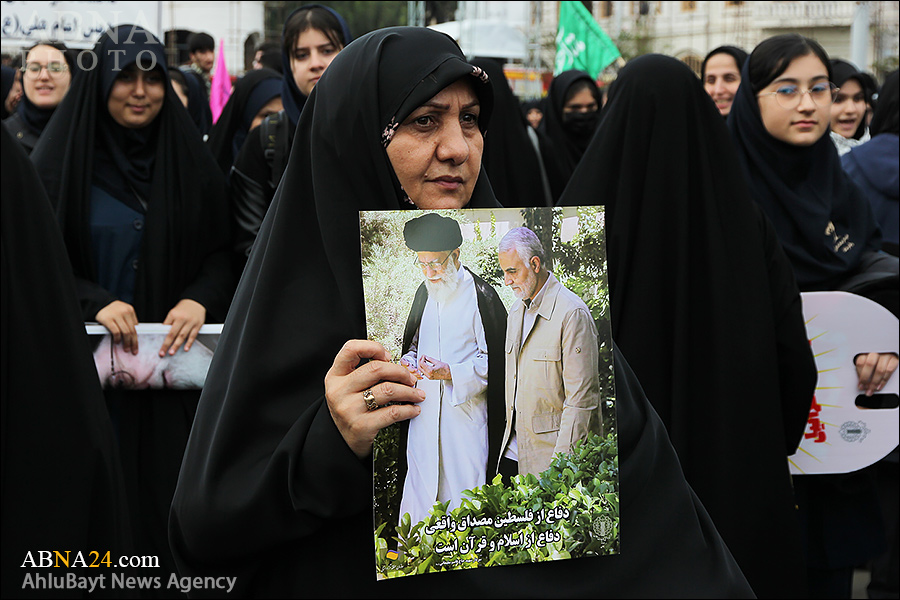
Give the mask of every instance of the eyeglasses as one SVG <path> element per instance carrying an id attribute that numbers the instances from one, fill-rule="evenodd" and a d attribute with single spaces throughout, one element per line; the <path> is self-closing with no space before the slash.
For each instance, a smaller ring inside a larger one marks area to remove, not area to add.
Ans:
<path id="1" fill-rule="evenodd" d="M 106 383 L 108 387 L 118 389 L 133 389 L 135 382 L 134 376 L 130 371 L 117 369 L 115 359 L 115 349 L 116 345 L 111 338 L 109 341 L 110 351 L 110 373 L 107 378 Z"/>
<path id="2" fill-rule="evenodd" d="M 69 70 L 68 65 L 62 62 L 51 62 L 46 65 L 36 62 L 28 62 L 22 69 L 26 76 L 33 79 L 37 79 L 40 75 L 41 71 L 46 67 L 48 74 L 52 77 L 57 76 Z"/>
<path id="3" fill-rule="evenodd" d="M 767 93 L 759 94 L 758 97 L 769 96 L 775 96 L 779 105 L 786 109 L 794 109 L 800 104 L 803 94 L 809 94 L 815 104 L 820 107 L 827 106 L 833 103 L 837 94 L 840 89 L 831 82 L 822 82 L 814 85 L 809 89 L 801 91 L 799 86 L 791 84 L 785 84 L 778 87 L 775 91 Z"/>
<path id="4" fill-rule="evenodd" d="M 412 265 L 418 267 L 423 271 L 429 268 L 435 271 L 442 269 L 446 263 L 452 253 L 447 255 L 444 260 L 440 261 L 421 262 L 417 258 Z"/>

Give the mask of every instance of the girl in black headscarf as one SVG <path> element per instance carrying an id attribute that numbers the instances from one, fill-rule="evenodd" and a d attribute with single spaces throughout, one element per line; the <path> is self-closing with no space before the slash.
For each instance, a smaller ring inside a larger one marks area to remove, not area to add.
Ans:
<path id="1" fill-rule="evenodd" d="M 870 204 L 843 171 L 836 149 L 828 135 L 834 90 L 830 60 L 818 42 L 796 34 L 784 34 L 764 40 L 754 50 L 745 65 L 742 80 L 728 123 L 752 197 L 770 218 L 794 270 L 801 291 L 845 290 L 873 298 L 897 315 L 898 275 L 897 259 L 879 251 L 881 237 Z M 812 597 L 849 597 L 853 567 L 866 562 L 877 550 L 883 536 L 873 485 L 867 469 L 846 475 L 806 475 L 796 479 L 798 503 L 805 528 L 809 566 L 808 581 Z M 862 353 L 855 358 L 860 392 L 870 395 L 881 390 L 898 366 L 896 354 Z"/>
<path id="2" fill-rule="evenodd" d="M 897 261 L 879 250 L 882 237 L 869 203 L 843 171 L 837 152 L 828 135 L 834 89 L 828 56 L 816 41 L 794 34 L 786 34 L 767 39 L 758 45 L 745 65 L 742 81 L 728 123 L 752 196 L 771 220 L 793 268 L 801 291 L 845 290 L 860 293 L 887 280 L 887 288 L 897 288 L 889 279 L 897 276 Z M 887 354 L 879 359 L 870 355 L 878 366 L 861 367 L 861 388 L 870 393 L 878 392 L 897 365 Z M 897 315 L 895 294 L 886 307 Z"/>
<path id="3" fill-rule="evenodd" d="M 234 89 L 218 120 L 211 130 L 207 144 L 223 172 L 227 176 L 246 139 L 248 132 L 258 126 L 266 116 L 284 110 L 281 100 L 282 88 L 282 76 L 277 72 L 270 69 L 256 69 L 250 71 L 235 83 Z"/>
<path id="4" fill-rule="evenodd" d="M 488 127 L 492 101 L 491 89 L 449 36 L 424 28 L 397 27 L 375 31 L 355 41 L 337 57 L 310 97 L 301 116 L 289 164 L 243 276 L 208 377 L 172 506 L 170 539 L 183 575 L 237 575 L 238 594 L 260 596 L 433 597 L 436 584 L 447 597 L 600 596 L 657 596 L 677 594 L 717 597 L 751 594 L 707 516 L 686 485 L 664 430 L 621 356 L 616 354 L 618 423 L 621 476 L 622 555 L 601 558 L 460 571 L 380 582 L 374 580 L 371 442 L 379 429 L 419 413 L 413 404 L 368 411 L 362 393 L 380 380 L 393 382 L 394 400 L 418 402 L 410 373 L 387 357 L 379 344 L 367 342 L 359 252 L 359 211 L 425 207 L 497 207 L 484 171 L 478 168 L 481 135 Z M 415 165 L 441 174 L 436 182 Z M 386 401 L 378 386 L 374 399 L 381 405 Z"/>
<path id="5" fill-rule="evenodd" d="M 22 70 L 22 80 L 23 96 L 16 113 L 4 121 L 4 125 L 21 144 L 29 155 L 57 108 L 69 90 L 75 73 L 75 60 L 62 42 L 42 42 L 33 46 L 28 50 Z"/>
<path id="6" fill-rule="evenodd" d="M 794 453 L 802 437 L 816 383 L 816 370 L 805 330 L 799 294 L 791 269 L 770 225 L 745 192 L 745 184 L 723 120 L 690 69 L 678 60 L 659 55 L 648 55 L 629 61 L 613 84 L 599 129 L 561 199 L 561 205 L 605 204 L 612 333 L 667 428 L 687 478 L 706 507 L 758 597 L 805 597 L 799 529 L 786 457 Z M 756 427 L 741 426 L 751 410 Z"/>
<path id="7" fill-rule="evenodd" d="M 234 163 L 234 169 L 229 180 L 236 225 L 236 267 L 238 274 L 242 271 L 246 260 L 285 168 L 300 114 L 310 93 L 335 56 L 352 40 L 348 26 L 342 17 L 332 9 L 321 5 L 303 5 L 288 16 L 282 33 L 282 54 L 283 72 L 281 98 L 284 110 L 263 120 L 259 129 L 251 133 Z"/>
<path id="8" fill-rule="evenodd" d="M 92 50 L 97 65 L 81 74 L 31 155 L 58 216 L 78 286 L 84 321 L 98 321 L 112 333 L 115 341 L 137 353 L 136 322 L 161 322 L 172 326 L 159 354 L 188 351 L 204 321 L 223 321 L 234 288 L 229 262 L 230 222 L 223 177 L 168 81 L 163 47 L 153 35 L 138 26 L 122 25 L 104 33 Z M 107 400 L 117 424 L 139 551 L 160 556 L 164 566 L 172 567 L 165 538 L 166 515 L 199 391 L 107 391 Z"/>
<path id="9" fill-rule="evenodd" d="M 490 78 L 494 90 L 495 108 L 491 135 L 485 138 L 483 165 L 491 181 L 491 185 L 499 202 L 505 207 L 554 206 L 563 189 L 552 189 L 550 183 L 558 184 L 562 176 L 553 169 L 558 169 L 556 160 L 549 148 L 547 138 L 529 126 L 522 113 L 519 101 L 512 92 L 501 65 L 497 60 L 490 58 L 475 58 L 471 62 L 485 71 Z M 547 154 L 547 161 L 541 154 Z"/>
<path id="10" fill-rule="evenodd" d="M 831 138 L 838 150 L 839 155 L 843 155 L 852 148 L 870 139 L 866 119 L 867 109 L 871 101 L 872 91 L 868 87 L 868 82 L 861 71 L 849 62 L 839 59 L 831 59 L 832 81 L 839 89 L 835 96 L 831 108 Z"/>
<path id="11" fill-rule="evenodd" d="M 590 142 L 598 124 L 602 101 L 598 86 L 585 71 L 571 70 L 560 73 L 553 79 L 544 102 L 545 110 L 538 130 L 545 134 L 553 144 L 562 176 L 562 190 L 568 181 Z"/>

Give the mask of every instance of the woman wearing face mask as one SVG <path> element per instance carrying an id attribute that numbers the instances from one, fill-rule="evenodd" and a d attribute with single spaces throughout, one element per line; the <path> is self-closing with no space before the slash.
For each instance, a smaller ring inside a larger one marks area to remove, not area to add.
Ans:
<path id="1" fill-rule="evenodd" d="M 481 164 L 484 131 L 490 126 L 493 100 L 490 85 L 450 37 L 426 28 L 398 27 L 375 31 L 354 41 L 334 62 L 303 110 L 287 171 L 260 230 L 259 251 L 251 254 L 209 373 L 172 506 L 170 538 L 182 575 L 237 576 L 238 595 L 269 597 L 383 597 L 398 598 L 449 597 L 656 597 L 694 594 L 698 597 L 744 597 L 752 594 L 706 514 L 686 484 L 664 430 L 621 355 L 616 353 L 622 532 L 630 531 L 631 548 L 616 556 L 458 571 L 377 581 L 373 572 L 372 441 L 379 429 L 419 414 L 413 375 L 388 357 L 380 344 L 364 340 L 366 333 L 359 249 L 359 210 L 498 207 Z M 362 393 L 380 381 L 389 382 L 375 387 L 374 402 L 384 405 L 388 389 L 401 404 L 369 410 Z"/>
<path id="2" fill-rule="evenodd" d="M 259 128 L 250 132 L 244 145 L 237 157 L 229 181 L 236 225 L 235 262 L 238 275 L 242 271 L 262 221 L 284 171 L 300 114 L 309 95 L 334 58 L 352 39 L 348 26 L 342 17 L 332 9 L 321 5 L 305 5 L 294 11 L 285 22 L 282 37 L 282 54 L 283 72 L 281 98 L 284 110 L 263 120 Z"/>
<path id="3" fill-rule="evenodd" d="M 92 50 L 97 65 L 79 76 L 31 156 L 56 211 L 76 280 L 84 321 L 96 321 L 108 328 L 116 342 L 137 355 L 138 341 L 135 327 L 138 322 L 160 322 L 172 326 L 157 353 L 161 356 L 189 351 L 203 323 L 224 321 L 234 287 L 229 260 L 230 222 L 224 178 L 171 86 L 167 75 L 164 46 L 151 34 L 138 26 L 122 25 L 104 32 Z M 156 555 L 167 572 L 175 572 L 166 540 L 166 515 L 199 395 L 198 390 L 111 390 L 105 396 L 118 432 L 137 549 L 142 555 Z"/>
<path id="4" fill-rule="evenodd" d="M 565 186 L 591 140 L 599 121 L 601 98 L 598 87 L 594 81 L 585 71 L 571 70 L 559 74 L 554 78 L 544 102 L 546 109 L 538 129 L 548 137 L 553 145 L 563 180 L 561 188 Z"/>
<path id="5" fill-rule="evenodd" d="M 708 53 L 701 66 L 701 79 L 705 90 L 715 102 L 717 108 L 722 116 L 727 118 L 737 90 L 741 82 L 741 70 L 748 54 L 738 47 L 726 45 L 716 48 Z"/>
<path id="6" fill-rule="evenodd" d="M 801 291 L 851 291 L 870 298 L 898 314 L 898 260 L 880 251 L 881 235 L 868 200 L 844 172 L 828 133 L 836 87 L 832 82 L 831 63 L 823 48 L 815 41 L 796 34 L 784 34 L 762 41 L 749 56 L 728 123 L 752 196 L 769 217 L 790 260 Z M 849 597 L 853 568 L 872 558 L 883 542 L 883 532 L 870 469 L 842 475 L 805 475 L 794 479 L 807 544 L 808 580 L 811 597 Z M 871 352 L 854 357 L 860 394 L 877 394 L 898 368 L 896 354 Z"/>
<path id="7" fill-rule="evenodd" d="M 24 94 L 15 114 L 5 120 L 4 124 L 10 132 L 23 146 L 26 152 L 30 154 L 57 107 L 66 95 L 70 87 L 74 71 L 74 60 L 64 44 L 57 42 L 42 42 L 28 50 L 22 70 L 22 85 Z"/>
<path id="8" fill-rule="evenodd" d="M 866 121 L 867 107 L 871 100 L 869 91 L 862 73 L 849 62 L 839 59 L 832 59 L 831 64 L 834 84 L 839 88 L 831 108 L 831 129 L 830 136 L 841 156 L 854 147 L 870 139 Z"/>

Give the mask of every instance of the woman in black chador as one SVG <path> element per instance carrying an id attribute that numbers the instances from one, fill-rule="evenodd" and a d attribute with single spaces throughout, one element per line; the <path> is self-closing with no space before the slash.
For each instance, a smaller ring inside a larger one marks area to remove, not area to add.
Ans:
<path id="1" fill-rule="evenodd" d="M 759 597 L 804 597 L 800 537 L 787 460 L 802 438 L 816 382 L 816 369 L 805 329 L 799 292 L 790 266 L 767 219 L 744 191 L 746 186 L 723 119 L 693 73 L 680 61 L 657 54 L 631 60 L 612 86 L 601 125 L 561 200 L 561 205 L 605 204 L 612 333 L 666 426 L 685 473 Z"/>
<path id="2" fill-rule="evenodd" d="M 563 190 L 581 159 L 596 130 L 601 112 L 601 96 L 598 86 L 588 73 L 578 70 L 569 70 L 561 73 L 554 78 L 543 102 L 545 109 L 538 130 L 550 140 L 561 180 L 551 184 L 555 187 Z"/>
<path id="3" fill-rule="evenodd" d="M 222 322 L 234 288 L 229 261 L 230 221 L 223 176 L 169 83 L 162 44 L 147 31 L 137 26 L 123 25 L 105 32 L 92 50 L 98 66 L 81 74 L 31 155 L 58 216 L 76 279 L 84 321 L 98 321 L 112 333 L 115 341 L 136 353 L 138 342 L 134 326 L 139 322 L 161 322 L 172 326 L 159 353 L 188 352 L 203 322 Z M 167 512 L 200 391 L 150 390 L 133 391 L 107 390 L 107 400 L 118 432 L 139 552 L 160 556 L 164 567 L 172 568 L 165 533 Z"/>
<path id="4" fill-rule="evenodd" d="M 114 556 L 130 555 L 133 551 L 120 462 L 113 429 L 105 406 L 78 304 L 74 281 L 63 241 L 37 173 L 19 143 L 0 127 L 3 177 L 0 246 L 2 349 L 0 384 L 2 391 L 2 563 L 2 597 L 58 598 L 79 596 L 81 590 L 45 589 L 25 586 L 26 578 L 58 571 L 84 577 L 96 577 L 98 569 L 72 563 L 70 569 L 37 569 L 40 550 L 82 551 L 87 561 L 91 549 Z M 106 590 L 107 597 L 118 597 L 127 590 Z"/>
<path id="5" fill-rule="evenodd" d="M 170 540 L 183 575 L 237 575 L 238 594 L 268 597 L 305 596 L 421 598 L 439 593 L 448 597 L 751 596 L 748 585 L 684 478 L 663 427 L 622 356 L 616 353 L 622 537 L 620 556 L 466 570 L 376 582 L 374 569 L 372 440 L 382 427 L 419 414 L 413 376 L 366 337 L 358 226 L 360 210 L 497 206 L 480 161 L 493 98 L 482 71 L 471 66 L 451 37 L 425 28 L 396 27 L 375 31 L 354 41 L 337 57 L 317 85 L 300 118 L 291 159 L 246 268 L 209 373 L 172 505 Z M 385 384 L 403 404 L 386 407 Z M 376 409 L 369 411 L 363 392 L 372 387 Z"/>

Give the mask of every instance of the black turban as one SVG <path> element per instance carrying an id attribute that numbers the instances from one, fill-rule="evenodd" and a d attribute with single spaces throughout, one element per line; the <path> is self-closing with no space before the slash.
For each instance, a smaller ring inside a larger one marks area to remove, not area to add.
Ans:
<path id="1" fill-rule="evenodd" d="M 429 213 L 409 221 L 404 225 L 404 238 L 407 246 L 414 251 L 432 251 L 430 252 L 453 250 L 461 246 L 463 240 L 460 227 L 457 221 L 451 218 L 442 216 L 436 213 Z"/>

